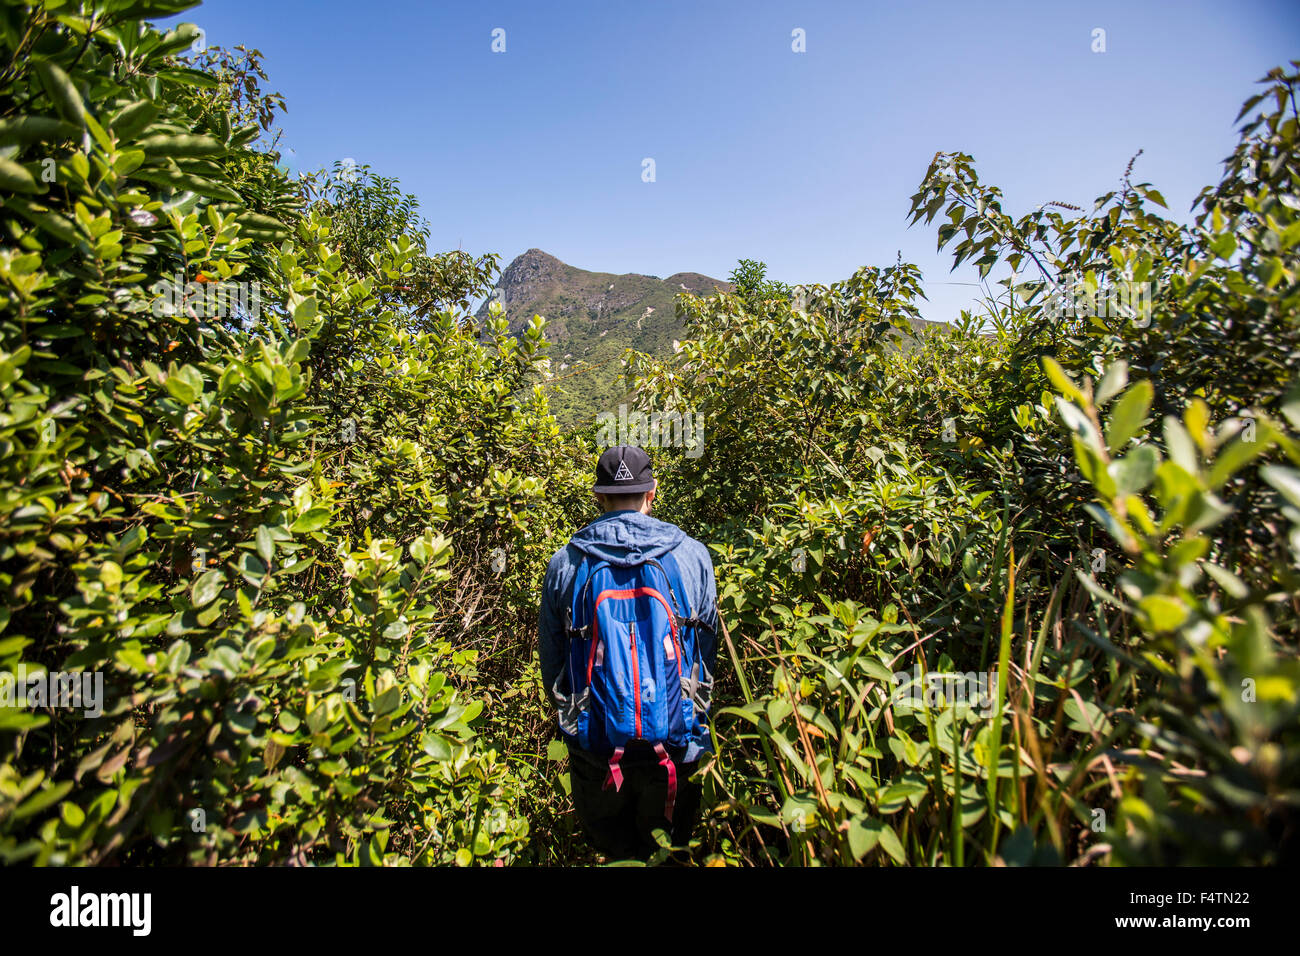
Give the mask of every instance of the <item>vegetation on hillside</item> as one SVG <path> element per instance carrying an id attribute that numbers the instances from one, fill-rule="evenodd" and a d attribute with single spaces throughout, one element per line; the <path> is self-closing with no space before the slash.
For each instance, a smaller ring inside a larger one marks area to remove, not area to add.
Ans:
<path id="1" fill-rule="evenodd" d="M 685 290 L 697 294 L 727 287 L 726 283 L 693 273 L 679 273 L 665 279 L 633 273 L 619 275 L 584 270 L 565 263 L 537 249 L 530 249 L 507 266 L 488 301 L 477 310 L 479 319 L 487 318 L 492 301 L 500 303 L 512 331 L 524 330 L 536 314 L 547 320 L 548 361 L 534 378 L 545 390 L 549 409 L 563 429 L 592 423 L 601 412 L 616 412 L 621 404 L 629 403 L 630 384 L 624 379 L 628 349 L 662 357 L 672 354 L 673 342 L 682 337 L 682 321 L 675 308 L 675 297 Z"/>
<path id="2" fill-rule="evenodd" d="M 533 626 L 548 556 L 595 513 L 589 493 L 593 429 L 561 430 L 538 380 L 547 351 L 543 321 L 511 331 L 500 305 L 468 315 L 496 277 L 497 257 L 430 253 L 418 203 L 390 179 L 352 167 L 291 179 L 278 163 L 275 112 L 256 50 L 184 56 L 197 31 L 148 26 L 190 2 L 0 2 L 0 553 L 0 675 L 102 676 L 100 708 L 45 699 L 0 709 L 0 863 L 390 865 L 590 862 L 568 808 L 560 746 L 538 680 Z M 865 268 L 833 286 L 769 287 L 760 262 L 742 261 L 732 291 L 677 297 L 686 334 L 677 353 L 637 356 L 629 383 L 646 407 L 689 409 L 707 421 L 705 454 L 658 449 L 659 511 L 714 550 L 724 630 L 713 717 L 719 755 L 703 770 L 707 813 L 688 854 L 697 863 L 935 865 L 1293 862 L 1300 783 L 1300 444 L 1300 177 L 1296 93 L 1300 62 L 1272 71 L 1241 111 L 1241 142 L 1186 224 L 1165 216 L 1159 191 L 1129 178 L 1087 212 L 1050 205 L 1015 219 L 964 153 L 936 155 L 911 203 L 914 222 L 933 223 L 955 259 L 1010 272 L 997 299 L 940 332 L 917 324 L 921 274 L 907 263 Z"/>

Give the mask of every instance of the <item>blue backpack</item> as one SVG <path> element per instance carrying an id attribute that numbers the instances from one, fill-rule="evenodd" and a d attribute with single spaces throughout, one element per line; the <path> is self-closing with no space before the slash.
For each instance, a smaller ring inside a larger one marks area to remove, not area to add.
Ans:
<path id="1" fill-rule="evenodd" d="M 618 764 L 628 743 L 641 740 L 653 746 L 669 776 L 669 793 L 664 815 L 671 821 L 677 773 L 664 745 L 681 747 L 708 734 L 706 718 L 712 681 L 700 656 L 697 630 L 703 624 L 692 615 L 676 561 L 670 553 L 634 566 L 618 566 L 584 557 L 574 578 L 571 605 L 566 611 L 570 698 L 560 720 L 562 731 L 581 748 L 609 758 L 605 787 L 621 788 L 622 774 Z"/>

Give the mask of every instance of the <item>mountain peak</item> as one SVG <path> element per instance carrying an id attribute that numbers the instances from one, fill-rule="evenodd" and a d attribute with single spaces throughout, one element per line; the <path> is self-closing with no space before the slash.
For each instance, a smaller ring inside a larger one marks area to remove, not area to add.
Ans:
<path id="1" fill-rule="evenodd" d="M 638 273 L 613 274 L 583 270 L 566 263 L 540 249 L 532 247 L 511 261 L 502 273 L 492 297 L 479 309 L 479 318 L 486 317 L 488 304 L 494 300 L 503 305 L 510 328 L 518 333 L 536 313 L 548 319 L 547 334 L 558 373 L 570 375 L 563 388 L 551 390 L 552 406 L 564 420 L 589 419 L 598 409 L 615 407 L 627 390 L 621 384 L 618 361 L 626 347 L 658 356 L 671 355 L 672 341 L 683 337 L 683 326 L 675 311 L 675 296 L 688 292 L 699 296 L 732 289 L 730 284 L 695 272 L 679 272 L 665 279 Z"/>
<path id="2" fill-rule="evenodd" d="M 529 249 L 512 261 L 511 265 L 524 261 L 546 261 L 561 262 L 557 258 L 536 247 Z"/>
<path id="3" fill-rule="evenodd" d="M 672 315 L 671 298 L 684 290 L 698 295 L 731 288 L 729 284 L 697 273 L 683 272 L 665 279 L 636 273 L 616 274 L 592 272 L 571 266 L 541 249 L 532 247 L 512 260 L 502 272 L 492 296 L 479 310 L 480 317 L 485 316 L 488 303 L 495 300 L 504 307 L 512 328 L 521 329 L 536 312 L 553 321 L 551 334 L 563 338 L 567 331 L 568 321 L 605 319 L 639 305 Z"/>
<path id="4" fill-rule="evenodd" d="M 549 273 L 566 267 L 562 261 L 538 248 L 531 248 L 510 262 L 502 274 L 500 285 L 504 285 L 511 281 L 516 282 L 526 275 L 531 275 L 535 277 L 540 273 Z"/>

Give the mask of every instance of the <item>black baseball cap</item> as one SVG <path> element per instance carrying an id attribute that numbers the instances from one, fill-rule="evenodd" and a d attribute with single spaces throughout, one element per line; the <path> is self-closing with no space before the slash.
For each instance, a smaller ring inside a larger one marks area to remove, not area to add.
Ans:
<path id="1" fill-rule="evenodd" d="M 592 492 L 604 494 L 635 494 L 655 489 L 655 481 L 649 457 L 642 447 L 623 445 L 609 448 L 600 457 L 597 464 L 595 485 Z"/>

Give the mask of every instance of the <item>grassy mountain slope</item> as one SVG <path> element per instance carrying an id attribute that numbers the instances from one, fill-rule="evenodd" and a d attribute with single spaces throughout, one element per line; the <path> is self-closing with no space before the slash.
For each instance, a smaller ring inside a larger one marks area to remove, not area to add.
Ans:
<path id="1" fill-rule="evenodd" d="M 578 269 L 534 247 L 508 264 L 495 290 L 495 298 L 503 305 L 512 329 L 522 329 L 535 313 L 547 318 L 554 381 L 547 387 L 553 410 L 564 425 L 593 420 L 601 410 L 615 411 L 627 392 L 619 359 L 626 347 L 662 357 L 671 350 L 673 340 L 682 337 L 682 323 L 675 315 L 674 296 L 685 291 L 700 294 L 732 289 L 728 282 L 691 272 L 678 273 L 667 278 L 631 273 L 620 275 Z M 486 315 L 486 302 L 479 310 L 479 317 Z"/>

